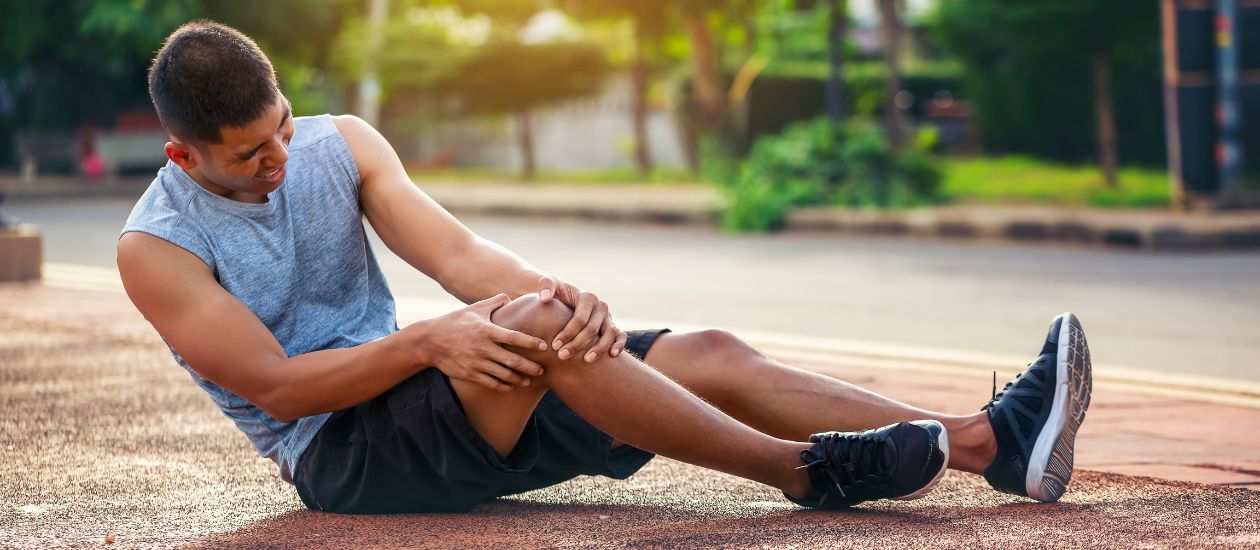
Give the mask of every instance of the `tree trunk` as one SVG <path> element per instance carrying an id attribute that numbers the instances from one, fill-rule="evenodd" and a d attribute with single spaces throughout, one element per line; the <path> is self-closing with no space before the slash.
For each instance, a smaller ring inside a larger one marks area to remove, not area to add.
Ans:
<path id="1" fill-rule="evenodd" d="M 648 113 L 647 97 L 649 81 L 649 68 L 643 51 L 646 46 L 641 24 L 637 20 L 634 24 L 635 33 L 634 42 L 634 58 L 631 69 L 632 108 L 634 139 L 634 149 L 636 164 L 640 173 L 645 177 L 650 175 L 652 168 L 652 163 L 649 146 L 648 129 Z"/>
<path id="2" fill-rule="evenodd" d="M 897 8 L 897 0 L 878 0 L 881 22 L 885 61 L 888 73 L 885 85 L 885 117 L 890 147 L 894 151 L 898 151 L 904 146 L 907 123 L 904 111 L 897 104 L 896 97 L 902 90 L 902 77 L 900 67 L 900 50 L 902 30 Z"/>
<path id="3" fill-rule="evenodd" d="M 703 11 L 696 9 L 687 9 L 684 14 L 684 23 L 691 41 L 695 71 L 693 82 L 693 95 L 701 128 L 703 132 L 717 126 L 725 111 L 725 98 L 719 80 L 720 76 L 714 46 Z"/>
<path id="4" fill-rule="evenodd" d="M 1095 54 L 1093 63 L 1094 105 L 1096 120 L 1096 137 L 1099 161 L 1107 187 L 1116 187 L 1118 160 L 1117 158 L 1115 128 L 1112 107 L 1110 99 L 1110 69 L 1107 55 L 1102 52 Z"/>
<path id="5" fill-rule="evenodd" d="M 843 45 L 847 30 L 847 0 L 830 0 L 830 6 L 828 32 L 829 71 L 826 86 L 826 105 L 829 118 L 834 122 L 841 122 L 844 116 L 843 89 Z"/>
<path id="6" fill-rule="evenodd" d="M 536 166 L 531 111 L 528 109 L 522 109 L 516 113 L 518 145 L 519 145 L 522 162 L 522 177 L 527 180 L 533 180 L 536 173 Z"/>
<path id="7" fill-rule="evenodd" d="M 751 147 L 751 104 L 749 91 L 753 83 L 749 82 L 748 86 L 731 106 L 734 122 L 736 150 L 742 155 L 747 153 Z M 741 53 L 746 64 L 752 61 L 756 54 L 757 41 L 756 25 L 752 14 L 748 13 L 741 19 L 741 25 L 746 36 Z"/>

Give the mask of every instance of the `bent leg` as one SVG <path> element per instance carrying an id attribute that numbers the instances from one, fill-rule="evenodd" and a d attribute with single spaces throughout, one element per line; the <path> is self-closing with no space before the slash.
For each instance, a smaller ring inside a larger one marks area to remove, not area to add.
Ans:
<path id="1" fill-rule="evenodd" d="M 562 361 L 553 351 L 513 350 L 544 365 L 545 372 L 530 387 L 548 387 L 588 423 L 622 441 L 650 452 L 768 484 L 795 496 L 807 495 L 810 489 L 806 472 L 794 469 L 801 464 L 799 454 L 811 444 L 771 437 L 739 422 L 692 394 L 664 375 L 626 353 L 616 358 L 603 357 L 589 364 L 577 359 Z M 572 314 L 567 307 L 554 301 L 544 305 L 533 295 L 519 298 L 496 312 L 491 318 L 496 324 L 550 340 L 561 330 Z M 479 417 L 494 416 L 494 397 L 487 394 L 486 399 L 476 402 L 486 410 Z"/>
<path id="2" fill-rule="evenodd" d="M 850 431 L 874 428 L 897 422 L 924 419 L 936 420 L 947 426 L 952 450 L 949 467 L 979 474 L 993 459 L 995 449 L 992 430 L 984 413 L 962 416 L 948 415 L 911 406 L 841 380 L 785 365 L 761 353 L 730 333 L 716 329 L 684 334 L 666 333 L 658 339 L 645 358 L 651 366 L 737 419 L 767 434 L 790 440 L 805 440 L 812 433 L 834 430 Z"/>

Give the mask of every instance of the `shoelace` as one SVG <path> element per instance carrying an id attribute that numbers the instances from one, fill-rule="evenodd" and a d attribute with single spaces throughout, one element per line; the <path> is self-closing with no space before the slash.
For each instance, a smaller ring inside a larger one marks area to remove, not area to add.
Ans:
<path id="1" fill-rule="evenodd" d="M 879 489 L 879 481 L 885 476 L 878 459 L 878 447 L 884 443 L 883 439 L 875 439 L 866 434 L 857 435 L 834 433 L 822 435 L 820 442 L 822 446 L 822 457 L 810 461 L 795 469 L 812 469 L 821 466 L 841 496 L 849 497 L 844 489 L 845 481 L 851 489 L 873 484 Z M 857 475 L 858 466 L 865 466 L 865 475 L 861 476 Z M 801 454 L 811 453 L 808 449 Z"/>
<path id="2" fill-rule="evenodd" d="M 1027 370 L 1018 374 L 1010 381 L 1006 384 L 1001 392 L 996 391 L 996 386 L 997 372 L 993 370 L 993 377 L 992 396 L 990 401 L 979 410 L 983 411 L 987 410 L 994 406 L 1001 397 L 1014 385 L 1019 381 Z M 1032 366 L 1034 363 L 1029 363 L 1026 367 L 1026 369 Z"/>

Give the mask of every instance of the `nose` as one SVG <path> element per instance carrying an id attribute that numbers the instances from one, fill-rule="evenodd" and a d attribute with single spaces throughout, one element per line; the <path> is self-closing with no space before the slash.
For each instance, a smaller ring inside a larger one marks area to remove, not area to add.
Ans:
<path id="1" fill-rule="evenodd" d="M 288 156 L 287 146 L 278 136 L 268 148 L 268 164 L 274 167 L 281 166 L 287 162 Z"/>

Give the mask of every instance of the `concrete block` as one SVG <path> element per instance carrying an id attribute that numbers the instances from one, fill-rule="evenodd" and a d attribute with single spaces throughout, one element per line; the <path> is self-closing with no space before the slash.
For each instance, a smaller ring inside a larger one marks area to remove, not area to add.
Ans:
<path id="1" fill-rule="evenodd" d="M 0 229 L 0 282 L 39 281 L 42 276 L 42 236 L 37 227 L 27 224 L 20 224 L 16 226 Z"/>

